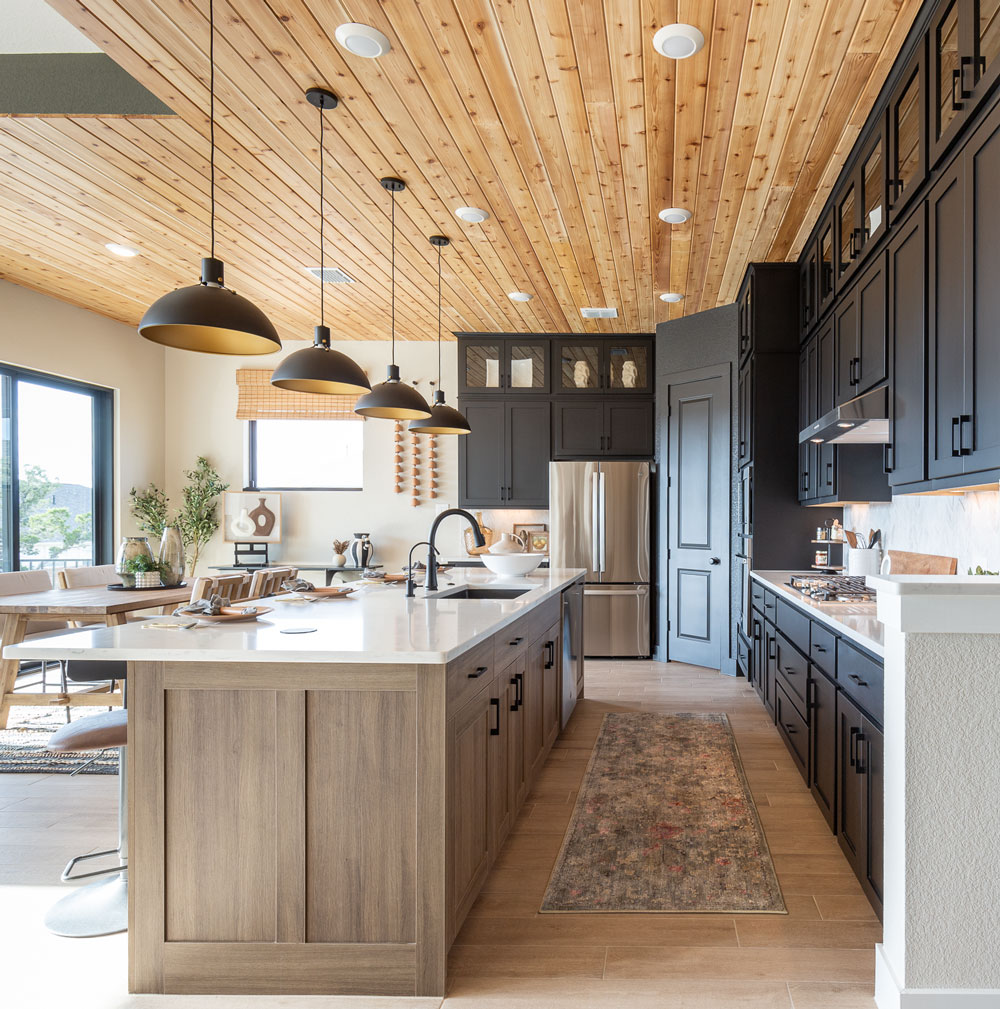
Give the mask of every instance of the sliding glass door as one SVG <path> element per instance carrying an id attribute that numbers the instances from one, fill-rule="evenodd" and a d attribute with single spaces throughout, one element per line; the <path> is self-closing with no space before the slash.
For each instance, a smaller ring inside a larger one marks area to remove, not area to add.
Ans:
<path id="1" fill-rule="evenodd" d="M 3 422 L 0 443 L 0 566 L 5 571 L 43 568 L 53 574 L 62 568 L 107 563 L 111 560 L 112 499 L 113 401 L 109 390 L 0 365 L 0 413 Z"/>

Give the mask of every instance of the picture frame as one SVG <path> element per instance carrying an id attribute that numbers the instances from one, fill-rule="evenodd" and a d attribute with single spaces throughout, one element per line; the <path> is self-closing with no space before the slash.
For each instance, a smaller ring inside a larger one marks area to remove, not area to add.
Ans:
<path id="1" fill-rule="evenodd" d="M 223 519 L 222 524 L 224 541 L 232 543 L 280 543 L 282 526 L 281 494 L 273 491 L 247 491 L 243 492 L 225 492 L 223 503 Z"/>
<path id="2" fill-rule="evenodd" d="M 547 532 L 547 526 L 543 523 L 513 523 L 513 532 L 514 536 L 520 539 L 524 545 L 526 552 L 531 552 L 531 538 L 534 533 Z"/>
<path id="3" fill-rule="evenodd" d="M 547 530 L 528 533 L 527 551 L 530 553 L 542 553 L 547 554 L 549 547 L 549 532 Z"/>

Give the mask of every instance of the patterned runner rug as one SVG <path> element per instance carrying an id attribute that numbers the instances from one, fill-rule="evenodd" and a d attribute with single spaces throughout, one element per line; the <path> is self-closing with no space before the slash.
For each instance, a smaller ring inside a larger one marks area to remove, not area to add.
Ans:
<path id="1" fill-rule="evenodd" d="M 606 715 L 558 858 L 540 910 L 544 912 L 655 912 L 786 913 L 772 861 L 726 714 L 718 714 L 624 712 Z"/>
<path id="2" fill-rule="evenodd" d="M 46 749 L 47 740 L 54 731 L 66 723 L 65 707 L 14 706 L 10 716 L 11 726 L 0 731 L 0 773 L 70 773 L 78 769 L 83 774 L 118 774 L 118 753 L 115 747 L 96 754 L 92 752 L 74 753 L 52 753 Z M 74 708 L 73 721 L 107 710 L 99 707 L 80 709 Z M 97 760 L 84 767 L 95 755 Z"/>

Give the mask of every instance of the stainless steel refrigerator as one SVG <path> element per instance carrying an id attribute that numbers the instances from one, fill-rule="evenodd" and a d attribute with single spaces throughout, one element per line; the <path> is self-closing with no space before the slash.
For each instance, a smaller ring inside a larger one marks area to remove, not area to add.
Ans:
<path id="1" fill-rule="evenodd" d="M 648 656 L 650 652 L 650 470 L 649 462 L 592 462 L 550 462 L 550 562 L 553 567 L 586 568 L 584 595 L 584 654 L 588 656 Z"/>

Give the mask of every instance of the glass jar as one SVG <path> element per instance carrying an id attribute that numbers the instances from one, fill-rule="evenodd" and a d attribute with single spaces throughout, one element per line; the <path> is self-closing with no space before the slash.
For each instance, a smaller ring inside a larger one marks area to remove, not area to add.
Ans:
<path id="1" fill-rule="evenodd" d="M 143 536 L 128 536 L 123 538 L 117 552 L 115 564 L 115 570 L 126 587 L 135 587 L 135 573 L 124 570 L 127 562 L 138 556 L 147 556 L 151 562 L 154 558 L 147 537 Z"/>

